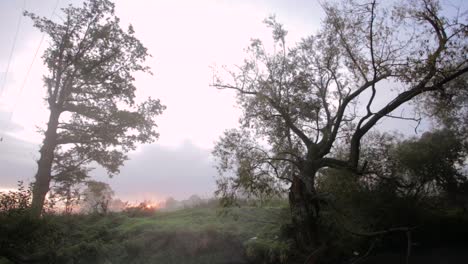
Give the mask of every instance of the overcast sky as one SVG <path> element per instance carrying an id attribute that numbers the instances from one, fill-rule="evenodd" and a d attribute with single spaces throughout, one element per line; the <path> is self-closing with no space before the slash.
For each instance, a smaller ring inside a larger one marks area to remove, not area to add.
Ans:
<path id="1" fill-rule="evenodd" d="M 240 112 L 235 107 L 234 95 L 227 91 L 219 91 L 209 85 L 212 79 L 212 67 L 228 66 L 240 63 L 244 56 L 243 50 L 252 38 L 268 39 L 270 34 L 262 22 L 268 15 L 275 14 L 288 30 L 288 41 L 292 43 L 307 35 L 316 32 L 323 14 L 317 1 L 259 0 L 255 1 L 245 0 L 205 0 L 137 1 L 121 0 L 116 2 L 116 12 L 125 28 L 130 22 L 134 27 L 137 36 L 153 56 L 148 63 L 155 75 L 136 74 L 136 83 L 139 98 L 150 96 L 160 99 L 168 108 L 158 120 L 160 138 L 155 144 L 143 146 L 133 153 L 119 175 L 109 181 L 99 169 L 93 173 L 97 178 L 110 183 L 118 196 L 125 200 L 146 199 L 163 199 L 169 195 L 181 200 L 193 194 L 210 196 L 215 188 L 214 179 L 216 175 L 210 155 L 213 143 L 225 129 L 236 127 Z M 4 138 L 0 145 L 0 188 L 13 188 L 17 180 L 32 181 L 36 168 L 35 161 L 38 157 L 38 147 L 42 139 L 36 128 L 45 126 L 48 112 L 43 100 L 44 94 L 41 77 L 46 70 L 40 57 L 47 44 L 47 37 L 39 48 L 37 57 L 28 75 L 27 73 L 42 36 L 27 17 L 21 17 L 16 45 L 13 52 L 8 74 L 5 73 L 14 41 L 18 21 L 24 3 L 26 10 L 58 20 L 60 15 L 60 8 L 69 4 L 80 5 L 79 0 L 0 0 L 0 30 L 2 38 L 0 45 L 0 90 L 0 123 L 0 136 Z M 389 122 L 388 128 L 400 126 L 407 131 L 411 131 L 414 124 L 398 124 Z M 54 5 L 59 7 L 53 16 Z"/>
<path id="2" fill-rule="evenodd" d="M 243 58 L 243 50 L 253 36 L 268 39 L 269 33 L 261 21 L 272 14 L 276 14 L 280 21 L 287 24 L 291 41 L 295 41 L 318 28 L 321 12 L 318 4 L 310 1 L 190 1 L 123 1 L 116 1 L 116 12 L 124 27 L 130 23 L 134 26 L 137 36 L 149 50 L 153 57 L 147 62 L 155 75 L 136 74 L 136 83 L 139 98 L 150 96 L 160 99 L 168 108 L 159 119 L 160 138 L 155 144 L 143 146 L 132 154 L 118 176 L 108 180 L 101 169 L 92 173 L 99 179 L 110 183 L 118 196 L 126 200 L 145 199 L 163 199 L 169 195 L 181 200 L 193 194 L 211 196 L 215 188 L 214 179 L 216 175 L 210 155 L 213 143 L 225 129 L 235 127 L 239 116 L 232 93 L 219 91 L 209 86 L 212 79 L 212 67 L 240 63 Z M 28 18 L 22 17 L 8 73 L 5 74 L 23 4 L 25 9 L 43 16 L 51 17 L 54 7 L 58 2 L 58 8 L 52 18 L 58 21 L 61 8 L 70 4 L 79 5 L 81 1 L 73 0 L 1 0 L 0 5 L 0 30 L 2 37 L 0 44 L 0 87 L 3 91 L 0 96 L 0 136 L 4 138 L 0 145 L 0 188 L 13 188 L 18 180 L 32 181 L 35 171 L 41 137 L 36 127 L 44 127 L 47 119 L 47 108 L 43 100 L 44 94 L 41 77 L 46 70 L 40 57 L 47 44 L 47 37 L 43 42 L 29 74 L 27 74 L 42 36 Z"/>

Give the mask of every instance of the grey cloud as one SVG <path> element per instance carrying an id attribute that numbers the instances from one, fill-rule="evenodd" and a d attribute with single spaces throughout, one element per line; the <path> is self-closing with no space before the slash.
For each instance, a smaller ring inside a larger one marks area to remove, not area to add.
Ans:
<path id="1" fill-rule="evenodd" d="M 23 126 L 20 125 L 16 123 L 10 121 L 12 112 L 8 112 L 0 111 L 0 137 L 3 137 L 5 133 L 10 132 L 15 132 L 19 131 L 23 129 Z M 1 108 L 1 104 L 0 106 Z"/>
<path id="2" fill-rule="evenodd" d="M 38 144 L 37 144 L 20 139 L 14 136 L 16 132 L 18 132 L 24 129 L 22 125 L 15 123 L 10 120 L 11 112 L 0 111 L 0 175 L 3 181 L 7 175 L 24 177 L 32 173 L 24 173 L 30 171 L 30 167 L 33 165 L 38 152 Z M 17 164 L 18 171 L 15 171 L 13 164 Z"/>
<path id="3" fill-rule="evenodd" d="M 135 153 L 131 153 L 128 160 L 121 169 L 121 173 L 112 178 L 108 178 L 104 170 L 99 168 L 92 172 L 92 178 L 109 183 L 114 190 L 117 197 L 132 202 L 146 198 L 163 198 L 171 196 L 177 199 L 185 199 L 194 193 L 203 197 L 212 196 L 215 186 L 214 178 L 216 173 L 211 160 L 209 150 L 200 148 L 187 141 L 176 147 L 166 147 L 155 144 L 143 146 L 141 150 Z M 0 144 L 0 188 L 14 188 L 18 180 L 32 181 L 35 172 L 39 146 L 35 144 L 20 140 L 7 136 Z"/>
<path id="4" fill-rule="evenodd" d="M 18 139 L 8 135 L 3 135 L 3 139 L 0 143 L 0 188 L 15 188 L 17 181 L 21 180 L 27 182 L 31 182 L 33 178 L 36 168 L 36 164 L 35 162 L 39 148 L 37 144 L 32 143 Z"/>
<path id="5" fill-rule="evenodd" d="M 217 173 L 210 158 L 210 151 L 198 147 L 187 141 L 180 146 L 173 148 L 160 146 L 156 144 L 144 146 L 139 152 L 130 155 L 130 158 L 122 169 L 120 174 L 111 179 L 106 179 L 104 170 L 97 170 L 93 173 L 98 175 L 98 179 L 108 182 L 114 190 L 117 196 L 127 200 L 140 198 L 145 195 L 159 197 L 161 198 L 171 196 L 177 199 L 185 199 L 191 195 L 196 194 L 202 196 L 212 196 L 215 186 L 214 178 Z"/>

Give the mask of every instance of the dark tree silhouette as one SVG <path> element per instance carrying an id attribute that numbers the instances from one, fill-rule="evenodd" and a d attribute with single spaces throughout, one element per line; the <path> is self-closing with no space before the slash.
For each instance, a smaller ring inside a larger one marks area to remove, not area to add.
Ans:
<path id="1" fill-rule="evenodd" d="M 51 180 L 61 179 L 83 178 L 89 170 L 88 163 L 95 162 L 105 168 L 110 175 L 117 173 L 119 168 L 127 158 L 125 153 L 135 148 L 136 144 L 152 142 L 158 137 L 154 118 L 162 112 L 164 108 L 159 101 L 151 98 L 139 104 L 135 103 L 135 90 L 133 72 L 149 72 L 149 68 L 143 64 L 148 55 L 147 50 L 134 35 L 134 29 L 130 25 L 126 31 L 120 27 L 119 20 L 114 13 L 114 4 L 108 0 L 87 0 L 80 9 L 72 6 L 62 9 L 64 15 L 61 24 L 28 12 L 24 14 L 32 19 L 35 26 L 50 37 L 50 44 L 43 56 L 44 61 L 50 72 L 44 76 L 44 83 L 47 90 L 46 102 L 51 110 L 41 149 L 33 192 L 32 213 L 37 216 L 41 214 L 45 197 L 50 187 Z"/>
<path id="2" fill-rule="evenodd" d="M 466 90 L 466 76 L 468 69 L 466 54 L 468 49 L 466 17 L 447 17 L 438 1 L 434 0 L 397 2 L 392 6 L 387 3 L 351 1 L 323 5 L 326 15 L 321 30 L 316 34 L 303 39 L 292 48 L 286 47 L 286 29 L 272 18 L 265 21 L 272 28 L 275 45 L 273 51 L 267 50 L 260 40 L 253 40 L 244 64 L 224 77 L 215 79 L 214 87 L 235 91 L 243 113 L 240 130 L 230 130 L 220 139 L 214 151 L 221 173 L 234 170 L 236 177 L 230 173 L 219 181 L 219 193 L 230 198 L 240 191 L 273 191 L 289 182 L 289 200 L 298 243 L 306 250 L 317 249 L 321 244 L 319 231 L 317 226 L 320 215 L 320 196 L 315 189 L 317 176 L 322 168 L 334 168 L 360 174 L 366 173 L 367 162 L 361 159 L 361 141 L 378 122 L 386 118 L 407 118 L 392 113 L 403 104 L 417 100 L 419 95 L 426 94 L 430 96 L 450 88 L 451 92 Z M 335 150 L 338 146 L 346 151 L 337 155 Z"/>

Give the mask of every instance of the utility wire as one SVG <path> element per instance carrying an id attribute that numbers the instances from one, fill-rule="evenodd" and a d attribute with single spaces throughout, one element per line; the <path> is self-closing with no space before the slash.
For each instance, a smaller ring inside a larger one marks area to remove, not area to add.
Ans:
<path id="1" fill-rule="evenodd" d="M 45 37 L 45 33 L 43 33 L 40 40 L 39 44 L 36 49 L 31 62 L 24 78 L 21 87 L 20 85 L 19 97 L 21 96 L 22 92 L 23 91 L 28 79 L 30 73 L 36 59 L 41 46 L 43 42 Z M 57 0 L 54 7 L 53 11 L 51 14 L 51 19 L 54 14 L 59 4 L 60 0 Z M 16 107 L 16 104 L 15 104 L 11 113 L 11 115 L 12 115 Z"/>
<path id="2" fill-rule="evenodd" d="M 18 98 L 13 105 L 13 107 L 9 114 L 9 118 L 7 120 L 7 127 L 4 131 L 3 133 L 4 135 L 11 122 L 14 113 L 18 104 L 19 99 L 21 96 L 28 79 L 30 73 L 38 54 L 41 46 L 45 38 L 45 33 L 43 33 L 41 37 L 40 41 L 36 49 L 31 62 L 19 90 Z M 55 4 L 54 8 L 50 16 L 50 20 L 56 11 L 61 0 L 57 0 Z M 4 136 L 0 137 L 0 142 L 3 141 L 3 137 Z M 25 5 L 23 5 L 23 12 L 24 10 Z M 22 12 L 21 14 L 21 18 L 23 16 Z M 24 0 L 24 4 L 25 2 L 27 0 Z"/>
<path id="3" fill-rule="evenodd" d="M 10 65 L 12 60 L 12 58 L 16 45 L 18 35 L 20 28 L 21 23 L 26 4 L 26 0 L 23 0 L 23 4 L 22 9 L 19 16 L 14 37 L 12 48 L 11 48 L 8 61 L 7 66 L 4 77 L 3 82 L 1 86 L 0 92 L 0 96 L 3 95 L 4 87 L 5 89 L 6 82 L 9 72 Z"/>

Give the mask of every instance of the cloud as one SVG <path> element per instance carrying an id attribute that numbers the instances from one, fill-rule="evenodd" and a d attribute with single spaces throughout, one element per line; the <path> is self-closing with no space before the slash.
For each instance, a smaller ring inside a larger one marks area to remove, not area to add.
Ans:
<path id="1" fill-rule="evenodd" d="M 117 197 L 132 202 L 146 200 L 163 200 L 170 196 L 179 199 L 185 199 L 194 193 L 203 197 L 212 196 L 215 186 L 214 178 L 216 174 L 210 155 L 210 150 L 199 148 L 188 140 L 176 147 L 165 147 L 157 144 L 145 145 L 139 151 L 129 154 L 130 158 L 121 169 L 121 173 L 112 178 L 108 178 L 104 170 L 99 167 L 92 172 L 92 178 L 109 183 L 114 190 Z M 39 156 L 39 146 L 7 135 L 0 144 L 0 175 L 1 181 L 0 188 L 14 188 L 18 180 L 32 182 L 37 168 L 36 161 Z"/>
<path id="2" fill-rule="evenodd" d="M 189 141 L 185 141 L 184 143 L 176 147 L 166 147 L 155 144 L 143 146 L 141 150 L 136 153 L 131 154 L 130 158 L 122 169 L 120 174 L 111 179 L 106 178 L 104 171 L 100 169 L 93 172 L 97 179 L 102 180 L 109 183 L 114 190 L 117 196 L 122 199 L 132 201 L 148 199 L 157 200 L 161 200 L 171 196 L 177 199 L 185 199 L 191 195 L 195 194 L 206 197 L 212 195 L 215 188 L 215 183 L 214 178 L 216 174 L 210 155 L 210 151 L 196 146 Z"/>
<path id="3" fill-rule="evenodd" d="M 10 132 L 17 132 L 23 130 L 24 128 L 23 126 L 16 123 L 10 121 L 12 113 L 10 112 L 0 111 L 0 137 L 3 137 L 4 134 Z M 0 105 L 0 110 L 2 107 L 0 103 Z"/>
<path id="4" fill-rule="evenodd" d="M 157 144 L 143 146 L 140 151 L 131 154 L 120 174 L 113 179 L 107 179 L 103 170 L 96 170 L 93 174 L 111 184 L 117 195 L 125 199 L 134 199 L 138 196 L 158 197 L 173 196 L 178 199 L 183 199 L 193 194 L 210 195 L 216 187 L 213 178 L 216 174 L 208 150 L 199 147 L 209 148 L 224 129 L 237 126 L 240 110 L 234 107 L 235 101 L 233 93 L 218 91 L 209 85 L 212 81 L 212 70 L 208 67 L 214 63 L 230 65 L 240 63 L 245 56 L 243 50 L 248 44 L 252 36 L 270 40 L 270 32 L 261 21 L 273 12 L 289 31 L 288 38 L 291 44 L 317 29 L 323 13 L 317 3 L 309 1 L 296 1 L 293 6 L 287 1 L 182 1 L 147 1 L 141 2 L 116 0 L 117 15 L 122 19 L 122 26 L 133 23 L 137 36 L 148 48 L 153 57 L 148 63 L 155 75 L 135 75 L 139 98 L 150 96 L 161 99 L 168 108 L 158 120 L 160 139 Z M 40 41 L 41 33 L 33 27 L 30 19 L 23 17 L 4 94 L 0 99 L 4 105 L 0 105 L 0 129 L 9 132 L 0 145 L 0 185 L 12 185 L 21 177 L 33 178 L 36 168 L 35 160 L 38 156 L 38 145 L 15 139 L 11 135 L 32 141 L 41 142 L 42 136 L 36 133 L 36 125 L 45 128 L 48 112 L 43 100 L 44 94 L 41 77 L 46 71 L 39 55 L 27 79 L 25 75 Z M 12 45 L 22 1 L 0 1 L 0 31 L 5 40 L 0 43 L 0 72 L 4 72 Z M 26 9 L 39 15 L 49 17 L 57 0 L 26 1 Z M 387 129 L 404 128 L 411 133 L 414 123 L 391 119 L 380 124 Z M 81 0 L 61 0 L 60 7 L 67 6 L 70 2 L 79 7 Z M 13 123 L 7 122 L 9 114 L 1 111 L 14 109 Z M 59 22 L 62 15 L 58 12 L 52 18 Z M 23 91 L 19 92 L 23 80 L 27 80 Z M 48 46 L 45 40 L 38 55 Z M 388 97 L 380 95 L 377 99 Z M 184 139 L 191 140 L 182 143 Z"/>
<path id="5" fill-rule="evenodd" d="M 31 143 L 11 136 L 6 133 L 0 143 L 0 175 L 1 181 L 0 188 L 14 188 L 19 180 L 27 182 L 32 182 L 36 168 L 36 161 L 38 154 L 38 150 L 39 148 L 37 144 Z"/>

